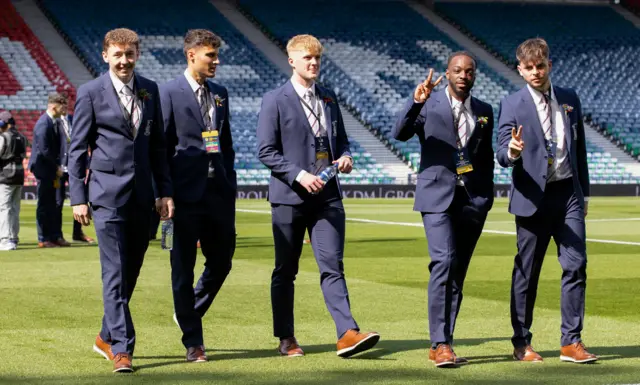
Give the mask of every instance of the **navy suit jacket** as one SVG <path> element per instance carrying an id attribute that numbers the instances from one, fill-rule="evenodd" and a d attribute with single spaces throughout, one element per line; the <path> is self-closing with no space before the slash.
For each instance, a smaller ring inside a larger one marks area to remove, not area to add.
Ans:
<path id="1" fill-rule="evenodd" d="M 172 197 L 172 188 L 167 164 L 165 139 L 159 93 L 156 83 L 136 74 L 133 87 L 139 92 L 145 89 L 149 95 L 142 103 L 141 121 L 135 139 L 129 125 L 123 115 L 119 100 L 109 74 L 105 74 L 83 85 L 78 90 L 68 161 L 70 200 L 72 205 L 90 203 L 94 205 L 115 208 L 125 206 L 134 191 L 139 205 L 152 205 L 154 200 L 151 179 L 155 179 L 160 197 Z M 84 182 L 87 167 L 90 171 L 87 186 Z M 90 162 L 87 156 L 87 147 L 91 148 L 91 157 Z"/>
<path id="2" fill-rule="evenodd" d="M 46 112 L 38 119 L 34 127 L 31 156 L 29 162 L 28 167 L 37 179 L 42 180 L 53 181 L 56 177 L 57 170 L 61 163 L 61 150 L 60 137 L 54 132 L 54 122 Z M 62 130 L 61 126 L 58 130 Z"/>
<path id="3" fill-rule="evenodd" d="M 526 86 L 519 91 L 504 98 L 501 103 L 499 117 L 499 149 L 497 153 L 497 160 L 502 167 L 513 167 L 509 209 L 512 214 L 525 217 L 532 216 L 537 210 L 545 191 L 548 164 L 543 131 L 538 116 L 534 101 Z M 574 189 L 579 202 L 584 208 L 584 196 L 589 196 L 589 179 L 585 137 L 580 100 L 574 90 L 554 86 L 553 90 L 560 108 L 564 105 L 572 107 L 572 112 L 565 108 L 564 121 L 565 137 L 572 174 Z M 511 128 L 522 126 L 522 139 L 525 145 L 520 157 L 512 163 L 508 157 L 508 145 L 511 139 Z"/>
<path id="4" fill-rule="evenodd" d="M 300 171 L 304 170 L 310 173 L 316 173 L 315 166 L 316 157 L 315 138 L 298 96 L 291 82 L 287 81 L 284 85 L 264 95 L 258 121 L 257 135 L 258 145 L 258 157 L 263 164 L 271 170 L 268 199 L 273 204 L 298 205 L 313 197 L 295 180 Z M 332 91 L 316 84 L 316 96 L 324 101 L 325 126 L 329 137 L 330 151 L 330 158 L 336 160 L 342 156 L 351 155 L 347 136 L 337 99 Z M 325 199 L 341 199 L 342 195 L 338 178 L 334 178 L 325 187 L 319 196 Z"/>
<path id="5" fill-rule="evenodd" d="M 190 202 L 196 202 L 202 199 L 206 191 L 208 170 L 210 162 L 215 170 L 214 182 L 221 192 L 225 192 L 235 199 L 237 187 L 237 179 L 234 167 L 235 157 L 229 119 L 229 101 L 227 89 L 210 81 L 207 81 L 210 93 L 210 99 L 214 105 L 215 111 L 215 127 L 219 132 L 220 154 L 207 154 L 202 136 L 205 126 L 196 96 L 184 75 L 180 76 L 160 86 L 161 101 L 167 144 L 167 156 L 176 200 Z"/>
<path id="6" fill-rule="evenodd" d="M 455 160 L 457 152 L 457 136 L 451 106 L 444 90 L 433 93 L 425 103 L 415 103 L 412 96 L 400 112 L 392 134 L 396 140 L 407 141 L 416 133 L 420 141 L 421 149 L 420 169 L 417 178 L 414 211 L 437 213 L 445 212 L 453 201 L 456 185 L 457 174 Z M 492 144 L 492 136 L 494 124 L 492 106 L 471 96 L 471 108 L 475 118 L 486 117 L 486 123 L 476 121 L 473 131 L 466 144 L 473 170 L 461 176 L 473 204 L 479 211 L 487 212 L 492 208 L 494 194 L 493 187 L 494 155 Z"/>

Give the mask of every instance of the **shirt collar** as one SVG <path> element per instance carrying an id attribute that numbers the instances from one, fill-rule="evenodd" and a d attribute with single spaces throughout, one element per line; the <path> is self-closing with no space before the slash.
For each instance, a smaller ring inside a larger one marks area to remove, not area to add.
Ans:
<path id="1" fill-rule="evenodd" d="M 446 96 L 450 103 L 452 110 L 458 108 L 458 105 L 462 103 L 457 99 L 452 97 L 449 92 L 449 88 L 448 85 L 445 89 Z M 467 111 L 471 112 L 471 102 L 470 104 L 471 99 L 471 95 L 470 95 L 464 100 L 464 105 Z"/>
<path id="2" fill-rule="evenodd" d="M 184 75 L 186 78 L 191 88 L 194 93 L 197 92 L 201 85 L 196 82 L 196 81 L 191 75 L 188 70 L 187 68 L 184 73 Z"/>
<path id="3" fill-rule="evenodd" d="M 543 93 L 533 88 L 528 84 L 527 85 L 528 91 L 529 91 L 533 99 L 535 104 L 541 104 L 543 101 Z M 550 88 L 551 100 L 555 102 L 556 98 L 554 91 L 553 93 L 553 88 L 552 84 L 550 84 Z"/>
<path id="4" fill-rule="evenodd" d="M 315 81 L 313 85 L 308 88 L 306 88 L 295 81 L 294 81 L 292 77 L 291 82 L 295 90 L 299 97 L 304 98 L 305 94 L 310 90 L 311 90 L 312 95 L 315 96 Z"/>
<path id="5" fill-rule="evenodd" d="M 125 85 L 111 70 L 109 70 L 109 74 L 112 82 L 118 94 L 119 93 L 120 93 Z M 133 75 L 131 79 L 130 80 L 126 85 L 130 87 L 129 88 L 133 90 L 134 76 Z"/>
<path id="6" fill-rule="evenodd" d="M 46 114 L 48 115 L 51 120 L 55 122 L 56 118 L 54 118 L 52 114 L 47 110 L 46 109 Z"/>

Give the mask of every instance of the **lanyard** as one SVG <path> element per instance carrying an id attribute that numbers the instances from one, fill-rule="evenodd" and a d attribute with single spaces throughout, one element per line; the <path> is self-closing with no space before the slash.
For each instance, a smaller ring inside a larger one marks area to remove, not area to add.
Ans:
<path id="1" fill-rule="evenodd" d="M 298 97 L 301 102 L 309 111 L 314 117 L 317 121 L 320 128 L 322 128 L 322 126 L 320 118 L 314 111 L 309 104 L 305 102 L 303 98 L 298 95 Z M 313 136 L 316 136 L 316 134 L 314 133 L 312 128 L 311 127 Z M 316 100 L 316 104 L 317 106 L 317 102 Z"/>

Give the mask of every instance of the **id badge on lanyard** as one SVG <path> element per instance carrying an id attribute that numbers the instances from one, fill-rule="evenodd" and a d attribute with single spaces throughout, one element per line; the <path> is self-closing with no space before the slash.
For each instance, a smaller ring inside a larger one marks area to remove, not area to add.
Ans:
<path id="1" fill-rule="evenodd" d="M 474 170 L 470 160 L 467 147 L 460 148 L 460 146 L 456 152 L 455 162 L 457 175 L 460 175 Z"/>
<path id="2" fill-rule="evenodd" d="M 205 147 L 207 153 L 220 153 L 219 130 L 210 130 L 208 131 L 202 131 L 202 135 Z"/>
<path id="3" fill-rule="evenodd" d="M 552 139 L 545 139 L 545 148 L 547 152 L 548 166 L 548 168 L 552 166 L 555 160 L 557 147 L 557 142 Z"/>

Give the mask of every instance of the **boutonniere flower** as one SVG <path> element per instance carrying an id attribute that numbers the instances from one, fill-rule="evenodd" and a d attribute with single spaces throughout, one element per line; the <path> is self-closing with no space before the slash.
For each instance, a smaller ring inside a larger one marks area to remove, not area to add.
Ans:
<path id="1" fill-rule="evenodd" d="M 214 95 L 214 100 L 217 107 L 222 107 L 225 99 L 221 98 L 218 94 Z"/>
<path id="2" fill-rule="evenodd" d="M 327 104 L 333 103 L 334 102 L 332 98 L 327 96 L 324 96 L 322 100 Z"/>
<path id="3" fill-rule="evenodd" d="M 479 116 L 477 119 L 477 123 L 484 125 L 488 123 L 488 117 L 484 116 Z"/>
<path id="4" fill-rule="evenodd" d="M 571 113 L 573 111 L 574 107 L 570 105 L 566 104 L 563 104 L 562 106 L 566 114 L 567 113 Z"/>
<path id="5" fill-rule="evenodd" d="M 143 101 L 147 101 L 147 100 L 151 99 L 151 94 L 145 89 L 140 89 L 138 92 L 138 98 Z"/>

